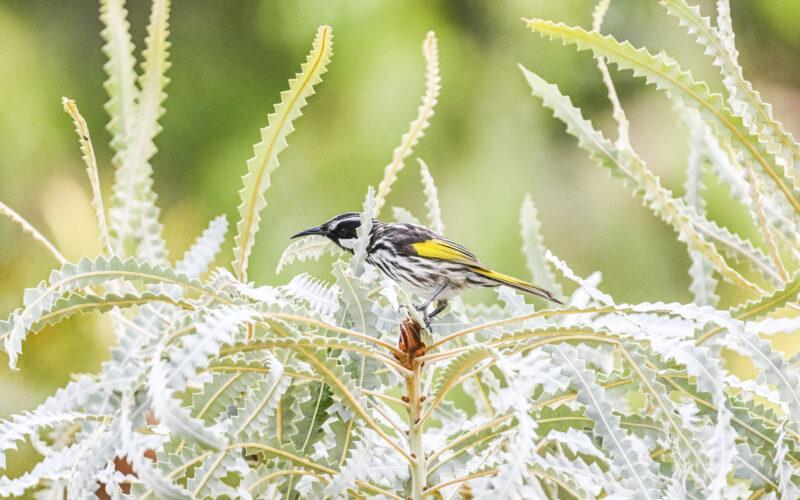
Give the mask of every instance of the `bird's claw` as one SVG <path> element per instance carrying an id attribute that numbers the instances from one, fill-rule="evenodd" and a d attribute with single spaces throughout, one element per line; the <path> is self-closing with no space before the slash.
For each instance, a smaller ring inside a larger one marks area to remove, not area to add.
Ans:
<path id="1" fill-rule="evenodd" d="M 432 320 L 431 316 L 427 313 L 427 304 L 414 305 L 415 310 L 423 314 L 423 320 L 426 330 L 430 331 L 431 322 Z"/>

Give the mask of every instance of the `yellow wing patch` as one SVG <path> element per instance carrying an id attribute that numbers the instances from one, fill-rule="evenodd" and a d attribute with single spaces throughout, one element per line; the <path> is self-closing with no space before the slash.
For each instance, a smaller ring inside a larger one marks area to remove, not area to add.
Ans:
<path id="1" fill-rule="evenodd" d="M 443 240 L 432 239 L 412 244 L 411 245 L 418 255 L 423 257 L 450 261 L 472 266 L 482 266 L 474 257 L 463 250 Z"/>

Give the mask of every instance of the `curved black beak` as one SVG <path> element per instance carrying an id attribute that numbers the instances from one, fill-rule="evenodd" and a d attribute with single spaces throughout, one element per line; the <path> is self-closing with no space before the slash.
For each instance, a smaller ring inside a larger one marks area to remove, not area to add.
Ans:
<path id="1" fill-rule="evenodd" d="M 290 239 L 306 236 L 313 235 L 324 235 L 324 231 L 322 226 L 318 226 L 300 232 L 292 236 Z"/>

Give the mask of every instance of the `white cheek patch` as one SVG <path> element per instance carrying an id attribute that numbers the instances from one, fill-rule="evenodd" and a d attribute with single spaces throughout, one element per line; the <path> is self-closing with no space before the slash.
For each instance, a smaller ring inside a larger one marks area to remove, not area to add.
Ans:
<path id="1" fill-rule="evenodd" d="M 348 249 L 353 250 L 356 244 L 357 240 L 357 238 L 352 238 L 348 239 L 343 239 L 339 240 L 339 244 L 344 248 Z"/>

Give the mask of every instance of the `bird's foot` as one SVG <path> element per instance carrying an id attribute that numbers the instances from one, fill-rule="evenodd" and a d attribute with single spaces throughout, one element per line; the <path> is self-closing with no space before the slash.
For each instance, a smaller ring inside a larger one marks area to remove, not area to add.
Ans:
<path id="1" fill-rule="evenodd" d="M 416 306 L 415 304 L 414 309 L 422 314 L 424 323 L 426 330 L 431 331 L 431 322 L 433 318 L 433 315 L 428 314 L 427 309 L 429 304 L 421 304 Z"/>

